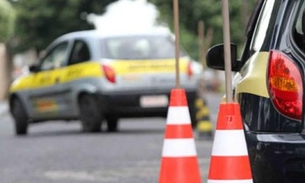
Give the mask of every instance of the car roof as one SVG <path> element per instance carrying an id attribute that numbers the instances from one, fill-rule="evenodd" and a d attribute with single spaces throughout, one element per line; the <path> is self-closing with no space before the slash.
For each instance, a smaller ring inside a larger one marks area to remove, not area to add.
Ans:
<path id="1" fill-rule="evenodd" d="M 137 30 L 130 32 L 132 31 L 117 31 L 97 30 L 90 30 L 78 31 L 65 34 L 59 37 L 58 39 L 63 40 L 77 38 L 101 38 L 119 37 L 123 36 L 124 37 L 131 36 L 135 36 L 139 35 L 144 36 L 173 36 L 173 34 L 167 29 L 152 29 L 148 30 L 144 30 L 138 31 Z"/>
<path id="2" fill-rule="evenodd" d="M 165 37 L 170 36 L 174 39 L 175 36 L 171 32 L 168 28 L 164 27 L 158 27 L 149 29 L 141 30 L 136 30 L 136 29 L 132 31 L 114 30 L 116 31 L 104 29 L 106 30 L 95 30 L 97 29 L 91 30 L 85 30 L 72 32 L 64 34 L 54 40 L 46 49 L 47 50 L 52 49 L 54 45 L 56 45 L 60 42 L 76 39 L 105 39 L 113 37 L 122 37 L 143 36 L 160 36 Z"/>

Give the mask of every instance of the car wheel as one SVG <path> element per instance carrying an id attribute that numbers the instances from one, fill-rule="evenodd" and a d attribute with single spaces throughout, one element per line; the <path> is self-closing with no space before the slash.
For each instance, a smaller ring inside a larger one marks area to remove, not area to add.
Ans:
<path id="1" fill-rule="evenodd" d="M 106 118 L 107 124 L 107 131 L 110 132 L 114 132 L 118 131 L 118 123 L 119 119 L 116 117 L 108 117 Z"/>
<path id="2" fill-rule="evenodd" d="M 80 118 L 82 125 L 83 131 L 86 132 L 99 132 L 101 129 L 101 125 L 103 120 L 103 116 L 96 99 L 97 98 L 92 95 L 87 94 L 83 95 L 82 95 L 79 100 Z"/>
<path id="3" fill-rule="evenodd" d="M 14 119 L 15 123 L 15 131 L 16 135 L 23 135 L 27 134 L 28 122 L 28 117 L 24 108 L 20 100 L 16 98 L 14 98 L 11 103 L 11 109 L 12 115 Z"/>

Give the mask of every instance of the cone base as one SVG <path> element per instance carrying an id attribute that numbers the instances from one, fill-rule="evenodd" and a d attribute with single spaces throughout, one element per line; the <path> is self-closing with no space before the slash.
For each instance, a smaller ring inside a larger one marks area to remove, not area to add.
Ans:
<path id="1" fill-rule="evenodd" d="M 250 166 L 249 157 L 247 156 L 228 156 L 222 157 L 212 156 L 211 159 L 211 166 L 209 174 L 209 178 L 211 179 L 228 180 L 235 180 L 235 179 L 239 180 L 243 180 L 252 179 L 252 176 Z"/>
<path id="2" fill-rule="evenodd" d="M 159 183 L 201 183 L 201 179 L 199 169 L 198 160 L 197 162 L 197 157 L 163 157 L 162 160 L 161 171 L 160 176 Z"/>

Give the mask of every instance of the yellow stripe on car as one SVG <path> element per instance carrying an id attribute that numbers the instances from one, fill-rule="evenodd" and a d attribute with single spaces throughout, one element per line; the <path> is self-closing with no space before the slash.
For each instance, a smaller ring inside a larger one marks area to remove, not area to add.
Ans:
<path id="1" fill-rule="evenodd" d="M 85 78 L 100 77 L 104 76 L 101 62 L 85 62 L 78 64 L 72 65 L 68 67 L 56 69 L 54 70 L 44 71 L 37 73 L 32 73 L 27 76 L 17 80 L 11 85 L 10 92 L 29 89 L 39 88 L 51 86 L 57 83 L 63 83 L 68 82 L 79 79 Z M 170 72 L 174 73 L 175 69 L 175 59 L 160 59 L 158 60 L 144 60 L 140 61 L 130 60 L 120 60 L 113 62 L 108 63 L 115 71 L 115 75 L 135 74 L 144 74 L 148 72 L 151 73 Z M 181 73 L 185 73 L 187 70 L 188 59 L 180 59 L 180 69 Z"/>
<path id="2" fill-rule="evenodd" d="M 241 70 L 240 74 L 242 78 L 239 82 L 236 87 L 236 94 L 245 93 L 253 94 L 264 97 L 269 98 L 269 94 L 267 88 L 266 72 L 268 64 L 269 52 L 257 52 L 259 53 L 254 54 L 247 63 L 248 65 L 249 63 L 248 67 L 243 67 L 249 69 L 245 71 Z M 242 74 L 247 73 L 244 75 Z"/>
<path id="3" fill-rule="evenodd" d="M 71 81 L 76 80 L 82 78 L 96 77 L 100 77 L 103 76 L 103 72 L 101 66 L 102 65 L 98 62 L 86 62 L 84 63 L 78 64 L 70 66 L 71 67 L 64 68 L 62 72 L 61 73 L 63 74 L 62 79 L 60 82 L 62 83 Z"/>
<path id="4" fill-rule="evenodd" d="M 115 68 L 115 71 L 117 75 L 121 75 L 128 74 L 132 73 L 137 74 L 143 73 L 144 74 L 148 72 L 152 73 L 169 72 L 175 72 L 175 60 L 173 59 L 163 59 L 161 60 L 145 60 L 139 61 L 141 60 L 133 61 L 119 60 L 111 64 L 112 67 Z M 180 71 L 182 72 L 186 72 L 188 60 L 186 59 L 181 59 L 180 62 Z"/>
<path id="5" fill-rule="evenodd" d="M 32 73 L 26 77 L 24 77 L 15 81 L 12 85 L 10 89 L 11 92 L 28 89 L 40 88 L 44 87 L 51 86 L 57 83 L 64 83 L 83 78 L 92 77 L 100 77 L 104 74 L 101 68 L 101 64 L 98 62 L 86 62 L 84 63 L 78 64 L 67 67 L 48 71 L 44 71 L 37 73 Z"/>

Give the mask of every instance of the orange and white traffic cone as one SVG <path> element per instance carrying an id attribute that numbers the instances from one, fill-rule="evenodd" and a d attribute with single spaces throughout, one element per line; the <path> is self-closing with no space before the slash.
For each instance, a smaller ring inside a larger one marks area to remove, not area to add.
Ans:
<path id="1" fill-rule="evenodd" d="M 197 156 L 191 123 L 190 115 L 188 107 L 186 95 L 184 89 L 173 89 L 171 92 L 170 101 L 170 105 L 168 110 L 166 126 L 165 133 L 165 140 L 163 146 L 161 168 L 160 172 L 159 183 L 201 183 L 200 169 L 198 163 Z"/>
<path id="2" fill-rule="evenodd" d="M 251 183 L 253 182 L 250 164 L 246 142 L 240 112 L 240 108 L 238 103 L 222 103 L 220 106 L 213 145 L 209 172 L 208 179 L 208 183 Z"/>

